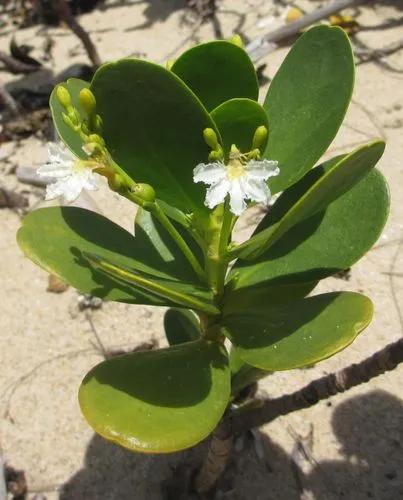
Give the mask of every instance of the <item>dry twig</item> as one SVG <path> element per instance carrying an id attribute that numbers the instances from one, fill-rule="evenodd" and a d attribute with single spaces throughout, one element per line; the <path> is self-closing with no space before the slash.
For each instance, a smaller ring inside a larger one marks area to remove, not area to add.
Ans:
<path id="1" fill-rule="evenodd" d="M 233 427 L 235 432 L 241 432 L 251 428 L 260 426 L 270 422 L 283 415 L 312 406 L 322 400 L 352 388 L 395 368 L 399 363 L 403 362 L 403 337 L 397 341 L 388 345 L 381 350 L 359 363 L 351 365 L 339 371 L 315 380 L 296 392 L 273 399 L 264 400 L 261 407 L 241 414 L 233 419 Z"/>
<path id="2" fill-rule="evenodd" d="M 2 51 L 0 51 L 0 60 L 8 70 L 12 73 L 17 73 L 15 74 L 21 73 L 25 74 L 34 72 L 39 70 L 38 65 L 32 65 L 21 61 L 9 55 Z"/>
<path id="3" fill-rule="evenodd" d="M 92 63 L 94 67 L 99 67 L 102 63 L 96 47 L 92 41 L 88 33 L 84 29 L 78 22 L 75 17 L 72 13 L 70 8 L 66 1 L 67 0 L 52 0 L 55 10 L 60 19 L 66 23 L 76 36 L 80 39 L 84 46 L 89 58 Z"/>
<path id="4" fill-rule="evenodd" d="M 336 0 L 307 14 L 299 19 L 280 28 L 253 40 L 246 46 L 246 50 L 253 61 L 257 61 L 271 52 L 276 49 L 279 42 L 297 34 L 303 29 L 345 8 L 355 6 L 372 0 Z"/>
<path id="5" fill-rule="evenodd" d="M 11 95 L 5 88 L 4 86 L 0 85 L 0 104 L 1 104 L 14 116 L 19 116 L 19 108 L 17 103 Z"/>

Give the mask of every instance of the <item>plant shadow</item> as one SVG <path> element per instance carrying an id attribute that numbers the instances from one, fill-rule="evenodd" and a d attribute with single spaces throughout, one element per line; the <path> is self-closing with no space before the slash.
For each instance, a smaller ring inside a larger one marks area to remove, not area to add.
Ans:
<path id="1" fill-rule="evenodd" d="M 234 452 L 227 470 L 220 479 L 215 491 L 203 499 L 223 498 L 233 500 L 270 500 L 311 498 L 317 500 L 362 500 L 370 498 L 381 500 L 396 500 L 403 497 L 403 401 L 384 390 L 375 390 L 348 399 L 337 405 L 332 413 L 332 426 L 335 440 L 339 447 L 341 458 L 315 461 L 309 471 L 298 470 L 299 479 L 295 477 L 291 456 L 267 435 L 259 433 L 265 457 L 258 458 L 253 441 L 249 436 L 245 438 L 242 450 Z M 127 500 L 135 498 L 139 500 L 193 500 L 199 498 L 187 490 L 189 481 L 181 481 L 180 476 L 186 476 L 182 470 L 190 470 L 199 464 L 205 450 L 205 444 L 190 450 L 165 456 L 150 456 L 132 453 L 94 435 L 87 449 L 84 465 L 62 488 L 59 500 Z M 172 490 L 172 482 L 176 483 L 176 490 Z M 319 444 L 315 442 L 313 454 Z"/>

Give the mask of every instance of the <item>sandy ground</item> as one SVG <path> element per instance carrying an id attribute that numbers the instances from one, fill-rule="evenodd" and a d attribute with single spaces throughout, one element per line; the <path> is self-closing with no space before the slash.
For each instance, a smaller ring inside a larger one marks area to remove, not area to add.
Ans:
<path id="1" fill-rule="evenodd" d="M 76 395 L 80 381 L 87 371 L 102 358 L 89 318 L 106 348 L 130 348 L 154 338 L 163 346 L 162 319 L 164 310 L 106 302 L 101 309 L 86 314 L 78 310 L 77 293 L 71 289 L 59 295 L 46 292 L 48 276 L 23 257 L 15 242 L 15 234 L 20 224 L 20 216 L 7 208 L 0 212 L 0 319 L 0 442 L 8 463 L 26 471 L 30 498 L 40 491 L 49 499 L 77 500 L 138 499 L 156 500 L 164 498 L 164 481 L 172 477 L 172 467 L 186 461 L 196 460 L 193 452 L 162 457 L 132 454 L 94 435 L 81 416 Z M 235 454 L 230 467 L 220 484 L 221 498 L 240 499 L 364 499 L 395 500 L 403 498 L 403 434 L 402 367 L 364 385 L 307 410 L 281 418 L 260 430 L 265 459 L 259 459 L 251 440 L 246 440 Z M 346 120 L 328 155 L 350 150 L 359 143 L 381 136 L 387 139 L 387 150 L 379 166 L 390 182 L 392 205 L 389 221 L 377 245 L 354 267 L 349 281 L 332 278 L 321 283 L 321 290 L 356 290 L 368 294 L 375 303 L 375 321 L 354 344 L 340 354 L 310 369 L 276 374 L 261 383 L 261 388 L 273 396 L 291 391 L 318 377 L 364 358 L 402 335 L 402 318 L 399 306 L 403 299 L 402 207 L 403 203 L 403 50 L 385 59 L 389 67 L 372 62 L 358 66 L 354 98 Z M 211 24 L 200 26 L 184 14 L 182 2 L 155 0 L 125 6 L 107 5 L 106 11 L 96 11 L 81 17 L 82 24 L 89 30 L 105 61 L 127 55 L 140 55 L 161 63 L 181 48 L 215 36 Z M 217 17 L 224 37 L 240 31 L 251 38 L 269 30 L 267 18 L 275 12 L 272 0 L 223 0 Z M 360 40 L 377 49 L 403 37 L 403 6 L 400 0 L 379 3 L 375 8 L 362 8 L 356 13 L 364 29 L 359 34 Z M 35 27 L 18 31 L 18 41 L 33 44 L 36 56 L 43 56 L 43 43 L 48 35 L 54 40 L 53 59 L 46 65 L 56 72 L 64 68 L 67 62 L 87 62 L 79 41 L 63 28 Z M 11 155 L 2 164 L 1 184 L 19 191 L 26 190 L 10 172 L 15 165 L 36 166 L 46 159 L 42 138 L 32 137 L 17 144 L 5 144 L 4 152 Z M 103 213 L 127 228 L 132 225 L 133 207 L 103 188 L 93 197 Z M 296 435 L 306 436 L 311 428 L 314 434 L 311 460 L 304 465 L 301 481 L 304 492 L 302 497 L 290 461 Z M 289 49 L 285 47 L 265 58 L 265 75 L 271 78 Z M 0 48 L 5 51 L 10 37 L 10 26 L 0 30 Z M 31 207 L 37 205 L 44 193 L 28 187 Z M 21 79 L 2 72 L 1 78 L 18 84 Z M 249 219 L 240 224 L 243 235 L 247 234 Z M 301 4 L 309 9 L 320 3 L 312 1 Z M 41 80 L 37 78 L 30 80 L 34 86 Z"/>

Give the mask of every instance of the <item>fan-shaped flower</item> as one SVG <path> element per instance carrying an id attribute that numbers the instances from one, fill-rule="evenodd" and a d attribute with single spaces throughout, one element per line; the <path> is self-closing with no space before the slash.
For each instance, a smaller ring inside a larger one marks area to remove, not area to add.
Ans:
<path id="1" fill-rule="evenodd" d="M 46 200 L 52 200 L 60 197 L 64 203 L 70 203 L 77 199 L 83 189 L 91 191 L 98 189 L 98 183 L 100 175 L 93 171 L 101 166 L 99 163 L 92 159 L 84 160 L 75 157 L 70 151 L 58 144 L 48 143 L 48 150 L 49 159 L 48 163 L 38 168 L 37 173 L 42 177 L 54 179 L 55 180 L 46 187 Z"/>
<path id="2" fill-rule="evenodd" d="M 268 205 L 271 197 L 271 193 L 267 183 L 268 179 L 279 174 L 278 162 L 266 159 L 260 160 L 253 159 L 249 160 L 244 160 L 245 156 L 240 153 L 230 154 L 230 159 L 228 164 L 218 161 L 210 163 L 200 163 L 194 170 L 194 183 L 202 182 L 209 186 L 206 195 L 205 204 L 211 209 L 224 201 L 228 194 L 230 198 L 230 209 L 232 213 L 238 216 L 247 208 L 246 200 L 250 200 Z"/>

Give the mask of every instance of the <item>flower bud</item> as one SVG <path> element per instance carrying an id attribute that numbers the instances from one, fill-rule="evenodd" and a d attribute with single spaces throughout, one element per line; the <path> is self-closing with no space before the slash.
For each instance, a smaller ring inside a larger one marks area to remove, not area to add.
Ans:
<path id="1" fill-rule="evenodd" d="M 267 140 L 268 131 L 266 127 L 262 125 L 257 128 L 254 135 L 252 145 L 252 149 L 258 149 L 260 150 L 265 144 L 266 138 Z"/>
<path id="2" fill-rule="evenodd" d="M 152 186 L 143 183 L 139 183 L 134 186 L 132 190 L 133 190 L 133 193 L 146 202 L 154 202 L 155 200 L 156 195 L 154 190 Z"/>
<path id="3" fill-rule="evenodd" d="M 222 148 L 219 145 L 219 149 L 215 150 L 216 151 L 211 151 L 208 157 L 209 160 L 214 162 L 215 161 L 220 161 L 223 159 L 224 155 Z"/>
<path id="4" fill-rule="evenodd" d="M 94 118 L 94 122 L 93 120 L 95 130 L 99 133 L 103 132 L 102 131 L 102 128 L 103 124 L 101 116 L 97 114 Z"/>
<path id="5" fill-rule="evenodd" d="M 85 111 L 89 116 L 93 114 L 96 108 L 96 100 L 94 95 L 91 91 L 91 90 L 87 88 L 83 88 L 79 93 L 79 100 L 80 104 Z"/>
<path id="6" fill-rule="evenodd" d="M 69 127 L 75 131 L 79 130 L 79 126 L 73 116 L 73 119 L 65 113 L 62 113 L 62 118 L 65 124 Z"/>
<path id="7" fill-rule="evenodd" d="M 67 108 L 71 107 L 72 103 L 71 100 L 71 96 L 69 92 L 64 86 L 60 85 L 59 85 L 56 90 L 56 95 L 59 102 L 63 107 L 67 109 Z"/>
<path id="8" fill-rule="evenodd" d="M 88 141 L 91 142 L 96 143 L 102 146 L 106 145 L 105 144 L 105 142 L 102 137 L 97 134 L 91 134 L 90 136 L 89 134 Z"/>
<path id="9" fill-rule="evenodd" d="M 217 136 L 215 132 L 212 128 L 205 128 L 203 132 L 203 136 L 205 141 L 210 148 L 215 151 L 219 149 L 220 147 L 219 143 L 218 142 Z"/>
<path id="10" fill-rule="evenodd" d="M 166 69 L 169 71 L 171 71 L 173 64 L 174 66 L 175 60 L 173 59 L 168 59 L 166 63 Z"/>
<path id="11" fill-rule="evenodd" d="M 244 45 L 241 36 L 238 34 L 234 34 L 229 41 L 235 45 L 241 48 L 244 48 Z"/>

